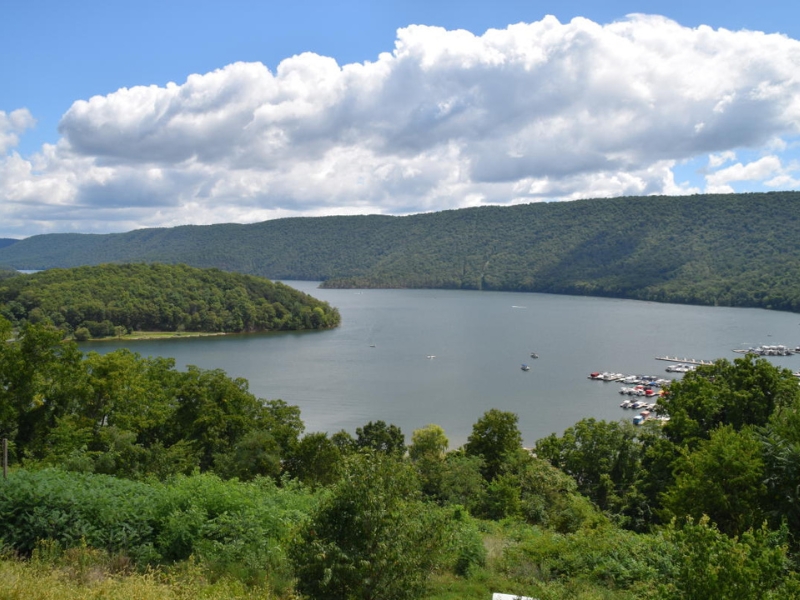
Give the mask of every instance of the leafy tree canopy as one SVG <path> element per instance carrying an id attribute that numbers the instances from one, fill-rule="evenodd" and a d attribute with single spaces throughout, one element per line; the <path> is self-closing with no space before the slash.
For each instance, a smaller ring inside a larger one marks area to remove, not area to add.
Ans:
<path id="1" fill-rule="evenodd" d="M 356 434 L 355 447 L 359 449 L 364 449 L 400 457 L 405 454 L 405 438 L 400 428 L 393 424 L 387 425 L 382 419 L 374 422 L 371 421 L 362 427 L 356 428 Z"/>
<path id="2" fill-rule="evenodd" d="M 413 472 L 408 464 L 399 461 L 394 457 L 373 453 L 351 455 L 343 478 L 334 488 L 330 496 L 311 517 L 291 551 L 297 567 L 298 589 L 310 597 L 340 600 L 385 598 L 389 600 L 411 600 L 420 596 L 428 578 L 437 566 L 444 544 L 444 523 L 441 513 L 421 502 Z"/>
<path id="3" fill-rule="evenodd" d="M 503 466 L 511 460 L 522 448 L 522 437 L 517 425 L 518 421 L 518 414 L 492 409 L 485 413 L 474 425 L 464 449 L 468 456 L 480 457 L 484 461 L 483 472 L 486 479 L 491 481 L 501 473 Z"/>
<path id="4" fill-rule="evenodd" d="M 682 380 L 671 383 L 666 397 L 661 400 L 661 408 L 669 414 L 671 420 L 663 427 L 667 437 L 675 443 L 690 443 L 694 440 L 708 438 L 712 430 L 721 425 L 730 425 L 737 430 L 747 425 L 764 426 L 776 410 L 794 405 L 800 400 L 800 388 L 790 370 L 773 366 L 768 360 L 750 355 L 731 361 L 719 359 L 712 365 L 700 366 L 697 370 L 686 374 Z"/>

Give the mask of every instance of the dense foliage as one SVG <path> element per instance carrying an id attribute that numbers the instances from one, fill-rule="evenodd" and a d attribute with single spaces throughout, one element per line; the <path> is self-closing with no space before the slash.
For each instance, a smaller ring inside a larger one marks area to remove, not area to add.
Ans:
<path id="1" fill-rule="evenodd" d="M 317 329 L 339 325 L 338 311 L 327 304 L 283 284 L 256 277 L 224 272 L 216 269 L 199 269 L 183 265 L 141 264 L 106 265 L 50 270 L 0 281 L 0 313 L 17 327 L 26 322 L 54 324 L 79 339 L 117 335 L 130 331 L 168 331 L 247 332 L 290 329 Z"/>
<path id="2" fill-rule="evenodd" d="M 299 409 L 280 400 L 255 399 L 244 380 L 229 378 L 223 371 L 192 368 L 177 372 L 171 359 L 141 357 L 127 350 L 84 355 L 54 327 L 27 323 L 13 340 L 11 324 L 0 319 L 0 437 L 8 438 L 11 467 L 8 479 L 0 481 L 0 549 L 13 558 L 0 559 L 0 572 L 13 573 L 15 597 L 30 597 L 42 563 L 89 587 L 99 576 L 86 577 L 87 570 L 124 570 L 137 582 L 135 572 L 161 573 L 174 587 L 182 572 L 192 574 L 191 590 L 220 596 L 292 599 L 484 599 L 497 591 L 541 598 L 690 598 L 799 598 L 800 582 L 795 567 L 800 545 L 800 389 L 791 373 L 752 355 L 703 367 L 672 384 L 656 410 L 672 417 L 668 423 L 639 426 L 588 419 L 538 442 L 533 453 L 521 447 L 516 415 L 491 408 L 476 422 L 466 446 L 451 451 L 444 429 L 432 423 L 412 433 L 409 446 L 400 428 L 378 420 L 350 432 L 305 434 Z"/>
<path id="3" fill-rule="evenodd" d="M 148 262 L 181 263 L 282 279 L 322 280 L 330 287 L 417 287 L 524 291 L 624 297 L 646 300 L 733 306 L 753 306 L 800 312 L 800 192 L 776 192 L 764 194 L 699 195 L 684 197 L 649 196 L 465 209 L 402 217 L 364 216 L 283 219 L 248 225 L 187 226 L 168 229 L 147 229 L 111 235 L 54 234 L 35 236 L 0 249 L 0 263 L 30 269 L 77 266 L 107 262 Z"/>
<path id="4" fill-rule="evenodd" d="M 279 475 L 281 459 L 292 449 L 304 427 L 297 408 L 278 400 L 260 400 L 250 393 L 246 379 L 232 379 L 220 370 L 205 370 L 190 366 L 186 371 L 176 371 L 173 359 L 145 358 L 124 349 L 105 354 L 91 353 L 84 357 L 73 343 L 61 342 L 60 331 L 36 325 L 25 326 L 16 343 L 9 343 L 11 326 L 0 318 L 0 436 L 9 440 L 12 459 L 32 461 L 47 465 L 61 465 L 76 470 L 134 477 L 157 476 L 213 470 L 224 476 L 250 479 L 259 475 Z"/>
<path id="5" fill-rule="evenodd" d="M 269 479 L 260 479 L 250 484 L 234 481 L 224 482 L 211 474 L 176 478 L 166 483 L 130 481 L 107 476 L 69 473 L 55 470 L 21 471 L 11 473 L 0 494 L 0 514 L 4 515 L 3 540 L 21 554 L 31 555 L 45 539 L 55 548 L 68 548 L 82 544 L 114 554 L 123 553 L 140 566 L 170 563 L 195 557 L 206 561 L 221 573 L 232 568 L 239 569 L 238 575 L 257 579 L 266 575 L 273 580 L 289 580 L 291 571 L 284 550 L 296 522 L 315 505 L 315 499 L 306 491 L 289 487 L 279 488 Z"/>
<path id="6" fill-rule="evenodd" d="M 0 265 L 0 280 L 19 275 L 19 272 L 14 269 Z"/>

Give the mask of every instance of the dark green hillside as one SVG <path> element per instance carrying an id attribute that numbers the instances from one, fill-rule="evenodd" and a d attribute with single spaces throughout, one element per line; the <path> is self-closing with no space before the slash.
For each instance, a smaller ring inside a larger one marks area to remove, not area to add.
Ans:
<path id="1" fill-rule="evenodd" d="M 290 329 L 315 329 L 336 326 L 339 321 L 338 312 L 327 304 L 283 284 L 257 277 L 209 269 L 203 270 L 183 265 L 141 264 L 106 265 L 52 270 L 0 280 L 0 313 L 18 326 L 28 322 L 49 322 L 79 337 L 103 337 L 133 331 L 245 332 Z"/>
<path id="2" fill-rule="evenodd" d="M 20 240 L 9 238 L 0 238 L 0 248 L 6 247 L 11 245 L 19 241 Z"/>
<path id="3" fill-rule="evenodd" d="M 28 269 L 76 266 L 104 262 L 153 262 L 182 263 L 283 279 L 320 279 L 329 287 L 422 287 L 506 290 L 613 296 L 648 300 L 800 310 L 800 192 L 777 192 L 763 194 L 699 195 L 688 197 L 636 197 L 465 209 L 403 217 L 363 216 L 283 219 L 248 225 L 183 226 L 171 229 L 150 229 L 110 235 L 55 234 L 32 237 L 0 250 L 0 263 Z"/>

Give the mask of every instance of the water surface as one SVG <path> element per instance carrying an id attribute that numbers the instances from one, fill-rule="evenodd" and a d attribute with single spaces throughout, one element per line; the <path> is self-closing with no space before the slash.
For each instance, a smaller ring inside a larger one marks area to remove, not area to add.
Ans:
<path id="1" fill-rule="evenodd" d="M 189 364 L 225 370 L 230 376 L 247 378 L 252 392 L 263 399 L 279 398 L 300 407 L 307 431 L 350 431 L 378 418 L 400 426 L 409 441 L 412 430 L 434 422 L 445 428 L 453 448 L 464 443 L 477 419 L 490 407 L 517 413 L 526 446 L 585 417 L 614 420 L 633 416 L 620 408 L 619 384 L 591 381 L 586 377 L 594 370 L 665 376 L 666 363 L 654 359 L 666 355 L 701 359 L 736 358 L 735 348 L 769 344 L 800 345 L 800 315 L 763 310 L 689 306 L 625 300 L 523 293 L 427 290 L 317 290 L 317 282 L 285 282 L 339 308 L 343 325 L 331 331 L 249 335 L 120 343 L 110 342 L 83 344 L 82 349 L 104 352 L 123 346 L 143 355 L 173 356 L 179 369 Z M 800 368 L 800 355 L 769 359 L 793 370 Z M 523 373 L 521 363 L 529 363 L 531 370 Z"/>

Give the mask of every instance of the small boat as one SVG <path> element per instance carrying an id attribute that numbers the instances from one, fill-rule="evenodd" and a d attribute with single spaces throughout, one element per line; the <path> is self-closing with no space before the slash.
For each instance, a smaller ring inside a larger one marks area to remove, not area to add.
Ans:
<path id="1" fill-rule="evenodd" d="M 435 355 L 427 355 L 427 359 L 434 359 L 435 357 Z"/>
<path id="2" fill-rule="evenodd" d="M 521 366 L 521 370 L 524 371 L 528 371 L 530 370 L 530 366 L 526 364 L 522 364 Z"/>
<path id="3" fill-rule="evenodd" d="M 534 352 L 531 352 L 530 357 L 533 359 L 538 359 L 538 354 Z"/>

